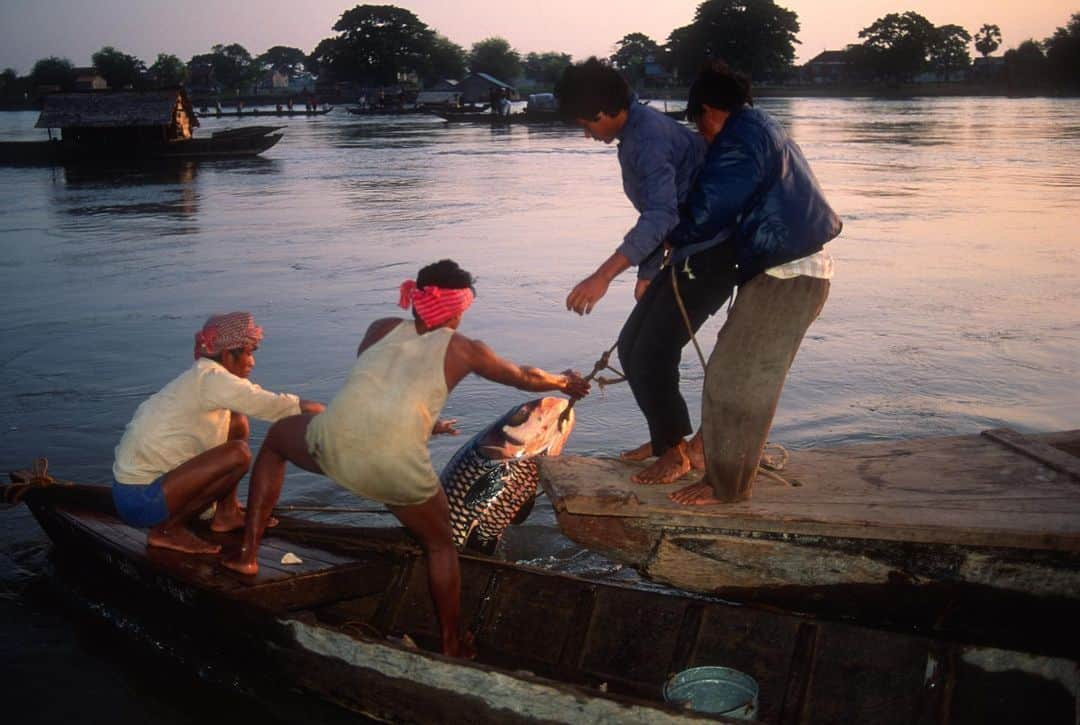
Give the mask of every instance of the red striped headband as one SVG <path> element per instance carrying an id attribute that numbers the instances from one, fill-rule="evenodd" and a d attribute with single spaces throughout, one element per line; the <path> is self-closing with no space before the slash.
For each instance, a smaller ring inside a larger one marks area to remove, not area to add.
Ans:
<path id="1" fill-rule="evenodd" d="M 467 310 L 474 299 L 474 292 L 469 288 L 454 289 L 438 287 L 433 285 L 418 287 L 414 280 L 407 280 L 400 285 L 399 306 L 404 309 L 414 306 L 417 314 L 427 327 L 433 328 L 442 324 Z"/>

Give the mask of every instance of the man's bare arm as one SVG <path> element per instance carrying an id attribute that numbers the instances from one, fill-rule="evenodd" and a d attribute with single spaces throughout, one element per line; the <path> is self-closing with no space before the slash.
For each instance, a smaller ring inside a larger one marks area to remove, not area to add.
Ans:
<path id="1" fill-rule="evenodd" d="M 578 398 L 588 395 L 589 385 L 578 373 L 569 370 L 559 374 L 554 374 L 533 366 L 522 366 L 499 356 L 483 342 L 469 339 L 459 335 L 455 341 L 459 346 L 458 351 L 466 357 L 468 370 L 464 373 L 473 372 L 491 381 L 532 392 L 559 391 Z"/>

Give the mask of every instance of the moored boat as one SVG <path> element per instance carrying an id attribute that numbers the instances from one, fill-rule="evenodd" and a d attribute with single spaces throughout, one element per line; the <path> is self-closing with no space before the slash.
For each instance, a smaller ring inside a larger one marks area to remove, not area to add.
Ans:
<path id="1" fill-rule="evenodd" d="M 759 475 L 750 500 L 732 504 L 682 506 L 667 499 L 674 486 L 642 486 L 628 481 L 636 465 L 610 459 L 566 456 L 540 461 L 541 483 L 549 495 L 563 532 L 575 542 L 632 566 L 653 580 L 739 602 L 754 602 L 882 627 L 993 645 L 1062 654 L 1080 652 L 1080 632 L 1073 623 L 1080 604 L 1080 430 L 1030 436 L 1003 429 L 976 435 L 888 442 L 793 451 L 784 470 L 770 477 Z"/>
<path id="2" fill-rule="evenodd" d="M 36 127 L 49 129 L 49 140 L 0 143 L 0 163 L 21 164 L 43 164 L 88 161 L 233 157 L 254 156 L 270 148 L 283 137 L 278 131 L 281 127 L 259 126 L 213 133 L 208 137 L 196 137 L 192 131 L 199 124 L 183 89 L 153 91 L 125 91 L 98 93 L 67 93 L 46 95 Z M 52 129 L 60 129 L 60 139 L 52 138 Z"/>
<path id="3" fill-rule="evenodd" d="M 90 581 L 104 609 L 118 607 L 124 621 L 135 617 L 157 622 L 160 637 L 181 636 L 204 654 L 212 650 L 243 663 L 256 663 L 265 684 L 281 689 L 299 688 L 353 712 L 391 722 L 695 722 L 700 715 L 661 701 L 661 691 L 670 674 L 695 666 L 722 665 L 750 674 L 760 686 L 756 716 L 762 722 L 1062 722 L 1076 722 L 1078 684 L 1076 659 L 974 646 L 814 619 L 696 596 L 591 581 L 478 556 L 462 556 L 462 614 L 475 634 L 480 654 L 476 662 L 453 661 L 434 653 L 438 634 L 427 591 L 424 558 L 397 530 L 367 530 L 286 519 L 263 541 L 258 577 L 247 578 L 223 569 L 214 559 L 146 549 L 144 532 L 122 524 L 113 516 L 107 487 L 53 485 L 0 491 L 22 496 L 54 543 L 62 569 Z M 229 550 L 239 545 L 238 534 L 206 534 Z M 405 633 L 418 641 L 420 650 L 399 643 Z M 294 566 L 281 563 L 287 553 L 302 560 Z"/>
<path id="4" fill-rule="evenodd" d="M 215 118 L 280 117 L 312 117 L 326 115 L 333 110 L 335 106 L 329 106 L 325 108 L 313 109 L 256 109 L 244 110 L 240 109 L 228 110 L 201 111 L 194 114 L 199 118 Z"/>

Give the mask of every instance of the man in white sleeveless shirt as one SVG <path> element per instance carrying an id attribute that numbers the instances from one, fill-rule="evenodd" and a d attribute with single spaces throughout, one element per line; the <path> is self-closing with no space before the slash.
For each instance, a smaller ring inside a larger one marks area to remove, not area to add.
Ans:
<path id="1" fill-rule="evenodd" d="M 472 276 L 449 259 L 421 268 L 416 281 L 402 284 L 400 306 L 413 309 L 413 319 L 387 318 L 373 321 L 360 344 L 357 360 L 342 389 L 320 416 L 294 415 L 272 425 L 253 466 L 243 546 L 237 558 L 225 560 L 223 565 L 245 574 L 256 574 L 258 545 L 281 489 L 287 462 L 328 477 L 357 494 L 383 502 L 420 542 L 428 560 L 429 586 L 440 625 L 443 653 L 450 656 L 473 657 L 472 640 L 459 631 L 460 572 L 450 526 L 448 502 L 428 456 L 427 441 L 435 433 L 457 434 L 452 422 L 437 418 L 450 391 L 470 373 L 526 391 L 561 391 L 577 399 L 587 394 L 590 386 L 576 371 L 553 374 L 538 368 L 518 365 L 495 354 L 486 344 L 455 332 L 474 297 Z"/>

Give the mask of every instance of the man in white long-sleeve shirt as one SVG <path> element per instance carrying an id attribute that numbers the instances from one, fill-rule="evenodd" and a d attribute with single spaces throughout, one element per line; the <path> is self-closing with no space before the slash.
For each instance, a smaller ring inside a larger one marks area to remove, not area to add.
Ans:
<path id="1" fill-rule="evenodd" d="M 198 537 L 186 525 L 214 502 L 218 504 L 210 526 L 213 531 L 227 531 L 243 527 L 244 516 L 236 496 L 236 488 L 250 466 L 252 457 L 247 444 L 249 416 L 270 421 L 297 414 L 322 412 L 322 404 L 268 391 L 247 380 L 255 363 L 254 352 L 262 338 L 262 329 L 255 325 L 251 313 L 235 312 L 211 317 L 195 336 L 194 365 L 140 405 L 115 451 L 113 497 L 119 516 L 130 525 L 149 528 L 148 545 L 197 554 L 216 554 L 221 548 Z"/>

